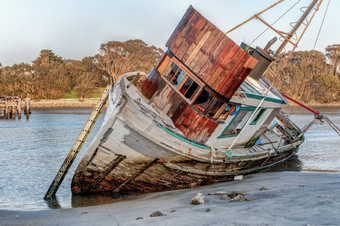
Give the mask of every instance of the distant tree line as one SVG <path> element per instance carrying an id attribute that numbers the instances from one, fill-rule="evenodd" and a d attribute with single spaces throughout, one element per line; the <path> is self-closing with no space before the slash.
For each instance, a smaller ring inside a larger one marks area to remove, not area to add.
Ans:
<path id="1" fill-rule="evenodd" d="M 148 72 L 155 66 L 163 54 L 163 50 L 153 46 L 149 46 L 140 40 L 131 40 L 124 42 L 110 42 L 101 45 L 99 53 L 91 57 L 86 57 L 81 60 L 71 60 L 63 59 L 55 54 L 50 50 L 41 50 L 39 57 L 34 60 L 32 64 L 22 63 L 11 66 L 0 66 L 0 96 L 7 96 L 18 95 L 23 98 L 29 94 L 33 99 L 56 99 L 63 98 L 68 93 L 75 93 L 75 97 L 81 98 L 88 97 L 92 94 L 97 92 L 111 82 L 116 80 L 123 73 L 136 70 Z"/>
<path id="2" fill-rule="evenodd" d="M 317 51 L 302 51 L 294 52 L 291 57 L 287 60 L 289 53 L 280 55 L 273 66 L 275 76 L 269 78 L 274 84 L 277 89 L 298 100 L 307 103 L 340 103 L 340 45 L 331 45 L 326 48 L 325 53 Z"/>
<path id="3" fill-rule="evenodd" d="M 97 92 L 108 84 L 117 80 L 119 76 L 126 72 L 139 70 L 147 73 L 158 63 L 164 51 L 154 46 L 149 46 L 141 40 L 130 40 L 125 42 L 111 41 L 100 46 L 99 53 L 94 56 L 86 57 L 81 60 L 67 60 L 55 55 L 51 50 L 41 50 L 39 57 L 32 62 L 32 64 L 22 63 L 4 67 L 0 65 L 0 96 L 9 95 L 18 95 L 24 98 L 28 93 L 32 98 L 39 99 L 54 99 L 63 98 L 68 93 L 75 93 L 75 97 L 81 98 L 88 97 L 92 94 Z M 299 51 L 292 54 L 291 58 L 287 59 L 288 53 L 279 55 L 272 68 L 276 75 L 268 78 L 275 84 L 277 89 L 305 103 L 340 103 L 340 45 L 330 45 L 325 49 L 325 53 L 317 51 Z"/>

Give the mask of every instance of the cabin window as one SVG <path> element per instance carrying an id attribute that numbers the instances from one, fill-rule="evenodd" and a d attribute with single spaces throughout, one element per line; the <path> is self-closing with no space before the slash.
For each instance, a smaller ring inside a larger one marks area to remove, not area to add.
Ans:
<path id="1" fill-rule="evenodd" d="M 233 115 L 237 113 L 239 109 L 239 106 L 233 105 L 228 104 L 219 100 L 216 104 L 217 108 L 218 109 L 216 113 L 213 117 L 215 119 L 225 120 L 229 115 Z"/>
<path id="2" fill-rule="evenodd" d="M 231 136 L 235 136 L 240 133 L 240 132 L 244 126 L 245 126 L 247 121 L 248 121 L 251 116 L 253 112 L 253 110 L 250 110 L 246 108 L 244 109 L 239 109 L 241 110 L 237 113 L 229 124 L 219 137 L 219 138 Z"/>
<path id="3" fill-rule="evenodd" d="M 260 109 L 260 111 L 259 109 L 253 118 L 252 123 L 251 121 L 250 125 L 256 125 L 256 124 L 264 113 L 266 109 Z"/>
<path id="4" fill-rule="evenodd" d="M 214 104 L 212 106 L 207 113 L 207 115 L 215 119 L 219 118 L 219 117 L 224 110 L 225 108 L 225 103 L 219 100 L 216 100 Z"/>
<path id="5" fill-rule="evenodd" d="M 177 65 L 173 62 L 169 68 L 169 72 L 164 76 L 166 80 L 168 80 L 172 86 L 186 98 L 192 101 L 200 89 L 200 87 L 196 81 L 192 78 L 183 70 Z"/>
<path id="6" fill-rule="evenodd" d="M 208 108 L 212 103 L 214 99 L 212 95 L 206 90 L 202 90 L 202 91 L 197 98 L 194 103 L 194 106 L 199 110 L 205 114 L 208 109 Z"/>

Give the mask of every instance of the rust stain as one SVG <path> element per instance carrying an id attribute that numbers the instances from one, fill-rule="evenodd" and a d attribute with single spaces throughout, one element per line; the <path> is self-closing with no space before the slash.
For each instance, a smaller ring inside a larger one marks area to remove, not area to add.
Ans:
<path id="1" fill-rule="evenodd" d="M 162 163 L 166 162 L 166 159 L 165 158 L 161 158 L 157 161 L 160 163 Z"/>

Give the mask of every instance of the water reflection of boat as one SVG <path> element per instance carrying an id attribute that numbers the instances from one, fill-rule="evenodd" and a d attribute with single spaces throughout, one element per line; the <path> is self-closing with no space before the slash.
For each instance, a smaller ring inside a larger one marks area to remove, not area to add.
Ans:
<path id="1" fill-rule="evenodd" d="M 264 49 L 258 47 L 254 49 L 245 44 L 237 45 L 192 7 L 190 6 L 167 43 L 168 50 L 140 87 L 135 85 L 140 73 L 128 73 L 121 76 L 110 91 L 108 107 L 103 124 L 76 170 L 72 183 L 72 193 L 82 193 L 108 191 L 154 191 L 173 188 L 184 188 L 228 180 L 235 175 L 252 173 L 272 166 L 294 155 L 303 141 L 303 135 L 298 127 L 281 110 L 287 103 L 286 99 L 262 76 L 275 58 L 271 49 L 272 39 Z"/>

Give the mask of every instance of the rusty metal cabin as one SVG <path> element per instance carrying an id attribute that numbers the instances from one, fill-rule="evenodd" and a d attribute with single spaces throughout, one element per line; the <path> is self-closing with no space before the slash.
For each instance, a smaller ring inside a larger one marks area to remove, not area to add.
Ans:
<path id="1" fill-rule="evenodd" d="M 198 12 L 191 6 L 190 6 L 171 36 L 166 45 L 168 49 L 166 53 L 157 65 L 148 76 L 142 86 L 142 93 L 146 97 L 159 109 L 173 120 L 175 126 L 183 132 L 184 136 L 192 140 L 203 143 L 207 141 L 218 125 L 221 119 L 224 120 L 228 115 L 230 111 L 226 111 L 226 105 L 235 92 L 256 65 L 257 60 L 250 55 L 236 44 L 221 31 Z"/>

